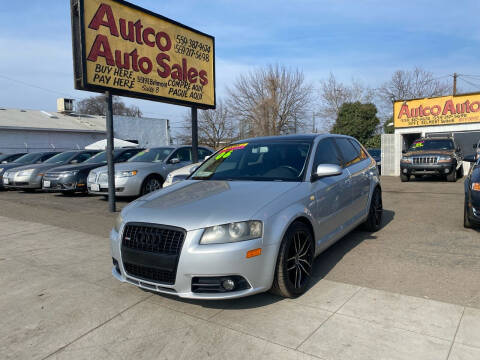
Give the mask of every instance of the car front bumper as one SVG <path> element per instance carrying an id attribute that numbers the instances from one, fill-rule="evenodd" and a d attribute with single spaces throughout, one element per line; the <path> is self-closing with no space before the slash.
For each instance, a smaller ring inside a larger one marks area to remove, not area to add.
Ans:
<path id="1" fill-rule="evenodd" d="M 17 189 L 41 189 L 42 176 L 33 175 L 29 176 L 19 176 L 15 173 L 13 176 L 7 177 L 4 176 L 2 180 L 3 184 L 6 189 L 12 188 Z"/>
<path id="2" fill-rule="evenodd" d="M 42 182 L 42 190 L 50 192 L 75 191 L 87 191 L 86 182 L 85 180 L 80 180 L 76 177 L 72 175 L 72 176 L 57 178 L 52 178 L 45 176 Z"/>
<path id="3" fill-rule="evenodd" d="M 121 178 L 115 178 L 115 192 L 116 196 L 122 196 L 127 197 L 140 195 L 140 191 L 141 183 L 138 182 L 137 179 L 133 179 L 133 177 L 123 177 Z M 89 193 L 95 195 L 108 195 L 108 182 L 102 182 L 94 181 L 96 182 L 87 181 L 87 188 Z M 96 187 L 96 189 L 93 188 Z"/>
<path id="4" fill-rule="evenodd" d="M 454 163 L 448 163 L 426 164 L 417 164 L 401 163 L 400 168 L 402 174 L 409 175 L 447 175 L 451 173 L 457 169 Z"/>
<path id="5" fill-rule="evenodd" d="M 266 291 L 272 286 L 273 272 L 276 262 L 277 246 L 273 245 L 262 247 L 263 239 L 256 239 L 233 243 L 223 244 L 201 245 L 199 243 L 203 230 L 196 230 L 187 232 L 179 258 L 174 284 L 167 284 L 148 280 L 130 275 L 125 270 L 122 259 L 121 240 L 121 235 L 112 229 L 110 236 L 112 257 L 118 262 L 118 268 L 113 265 L 112 272 L 113 276 L 122 282 L 126 282 L 151 291 L 174 295 L 184 298 L 213 300 L 218 299 L 226 299 L 242 297 Z M 192 292 L 192 278 L 227 277 L 229 276 L 240 276 L 248 282 L 249 288 L 243 290 L 213 293 L 209 292 Z M 245 258 L 247 251 L 262 248 L 261 255 L 249 258 Z"/>

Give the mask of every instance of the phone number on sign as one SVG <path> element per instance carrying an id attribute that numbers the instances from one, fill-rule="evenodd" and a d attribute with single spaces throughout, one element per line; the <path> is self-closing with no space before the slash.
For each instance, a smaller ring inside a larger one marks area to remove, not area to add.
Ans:
<path id="1" fill-rule="evenodd" d="M 198 50 L 204 52 L 209 53 L 211 49 L 211 46 L 200 42 L 199 41 L 190 39 L 185 36 L 178 34 L 177 34 L 175 38 L 175 39 L 177 43 L 190 48 L 194 50 Z"/>

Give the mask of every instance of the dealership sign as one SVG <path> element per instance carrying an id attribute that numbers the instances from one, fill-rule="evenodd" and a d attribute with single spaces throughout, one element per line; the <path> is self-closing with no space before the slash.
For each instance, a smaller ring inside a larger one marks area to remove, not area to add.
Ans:
<path id="1" fill-rule="evenodd" d="M 76 89 L 99 92 L 110 91 L 112 94 L 203 108 L 215 108 L 215 83 L 214 38 L 198 31 L 124 1 L 114 0 L 71 0 L 72 10 L 72 24 L 75 84 Z"/>
<path id="2" fill-rule="evenodd" d="M 444 125 L 480 122 L 480 94 L 470 94 L 458 96 L 449 96 L 401 101 L 394 102 L 394 124 L 395 128 L 424 126 Z"/>

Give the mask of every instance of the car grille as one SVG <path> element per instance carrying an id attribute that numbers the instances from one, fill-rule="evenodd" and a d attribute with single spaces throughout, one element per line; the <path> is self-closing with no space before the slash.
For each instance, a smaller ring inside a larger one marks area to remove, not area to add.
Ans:
<path id="1" fill-rule="evenodd" d="M 56 180 L 60 179 L 60 174 L 62 173 L 58 173 L 52 172 L 50 173 L 46 173 L 43 178 L 45 180 Z"/>
<path id="2" fill-rule="evenodd" d="M 438 162 L 438 157 L 436 156 L 426 156 L 422 157 L 414 157 L 412 158 L 413 162 L 414 165 L 421 164 L 437 164 Z"/>
<path id="3" fill-rule="evenodd" d="M 173 284 L 175 281 L 178 261 L 185 237 L 185 230 L 182 229 L 153 224 L 136 223 L 138 224 L 126 224 L 123 232 L 122 245 L 122 258 L 125 270 L 128 274 L 144 279 L 169 284 Z"/>

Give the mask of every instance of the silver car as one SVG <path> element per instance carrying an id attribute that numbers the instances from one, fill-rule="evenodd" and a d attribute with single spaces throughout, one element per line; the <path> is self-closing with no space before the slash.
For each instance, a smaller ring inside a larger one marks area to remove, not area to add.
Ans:
<path id="1" fill-rule="evenodd" d="M 247 139 L 223 148 L 206 161 L 187 179 L 159 191 L 140 198 L 126 206 L 117 219 L 110 236 L 113 261 L 112 273 L 117 279 L 155 292 L 171 294 L 186 298 L 209 299 L 221 299 L 241 297 L 270 290 L 285 297 L 295 297 L 306 291 L 315 257 L 361 223 L 369 231 L 379 230 L 382 218 L 382 196 L 378 172 L 373 159 L 358 141 L 348 136 L 311 134 Z"/>
<path id="2" fill-rule="evenodd" d="M 116 195 L 125 197 L 143 195 L 162 188 L 164 182 L 168 174 L 172 171 L 192 163 L 191 146 L 180 145 L 182 146 L 162 147 L 152 148 L 144 150 L 131 158 L 126 162 L 115 165 L 115 181 Z M 107 195 L 108 193 L 108 169 L 106 165 L 91 171 L 87 179 L 87 185 L 89 193 Z M 199 158 L 203 158 L 209 155 L 214 151 L 205 147 L 198 147 Z"/>

